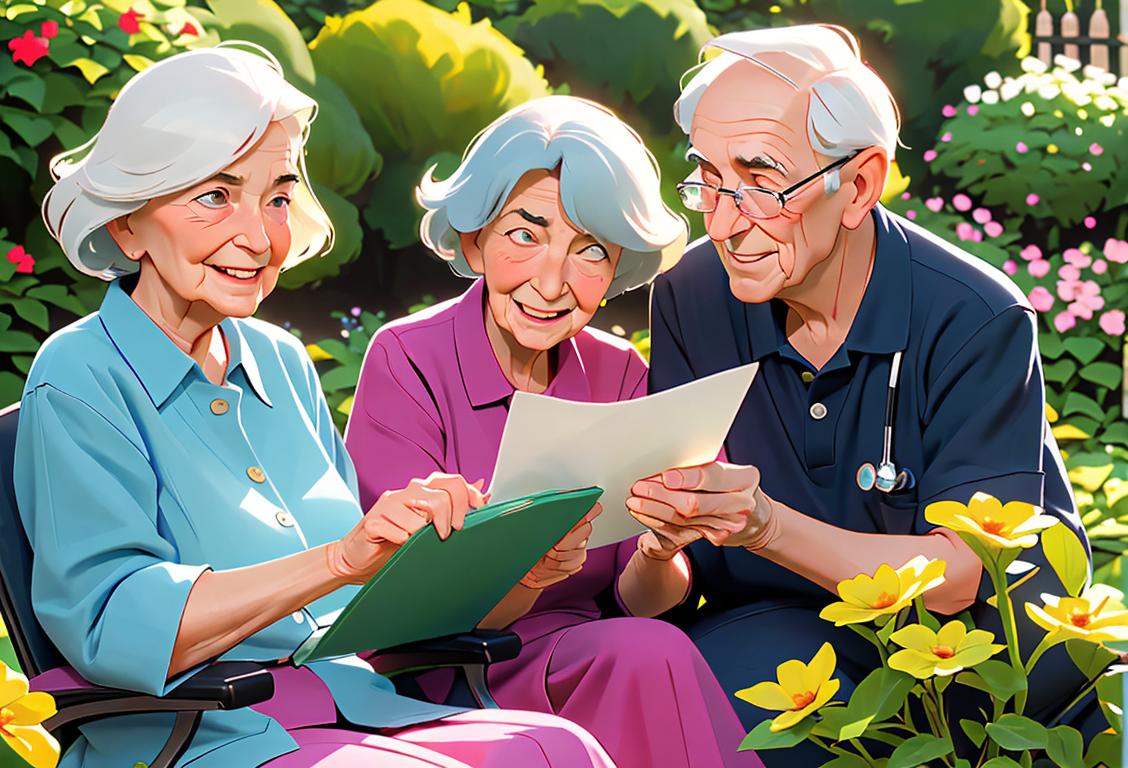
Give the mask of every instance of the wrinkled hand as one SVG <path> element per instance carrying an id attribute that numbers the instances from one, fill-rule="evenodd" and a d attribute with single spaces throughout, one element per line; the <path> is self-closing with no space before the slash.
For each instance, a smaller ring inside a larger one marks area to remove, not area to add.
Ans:
<path id="1" fill-rule="evenodd" d="M 483 480 L 470 485 L 462 476 L 435 472 L 423 480 L 413 479 L 404 489 L 385 492 L 350 532 L 328 547 L 329 566 L 333 574 L 351 583 L 364 583 L 379 571 L 390 555 L 413 534 L 429 524 L 434 524 L 440 538 L 445 539 L 455 530 L 461 530 L 468 510 L 482 506 L 489 498 L 481 492 Z"/>
<path id="2" fill-rule="evenodd" d="M 587 514 L 551 549 L 538 562 L 519 583 L 532 589 L 542 589 L 567 578 L 580 570 L 586 560 L 587 546 L 592 530 L 592 522 L 602 511 L 602 506 L 597 502 Z"/>
<path id="3" fill-rule="evenodd" d="M 629 514 L 649 529 L 639 537 L 638 548 L 643 555 L 652 559 L 667 561 L 672 559 L 682 548 L 703 537 L 700 528 L 680 525 L 657 518 L 631 508 L 631 503 L 629 499 L 627 503 Z"/>
<path id="4" fill-rule="evenodd" d="M 772 525 L 773 504 L 760 488 L 760 473 L 755 467 L 714 462 L 700 466 L 673 469 L 636 482 L 626 503 L 637 519 L 639 515 L 667 524 L 665 530 L 673 540 L 681 540 L 689 536 L 675 529 L 692 528 L 714 545 L 742 546 L 755 550 L 766 545 L 774 529 Z M 658 534 L 656 527 L 642 521 Z"/>

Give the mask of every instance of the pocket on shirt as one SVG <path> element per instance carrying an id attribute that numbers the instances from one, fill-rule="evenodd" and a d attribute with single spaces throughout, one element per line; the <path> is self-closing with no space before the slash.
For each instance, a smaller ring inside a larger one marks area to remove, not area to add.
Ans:
<path id="1" fill-rule="evenodd" d="M 894 535 L 924 533 L 927 525 L 919 508 L 919 502 L 916 493 L 893 494 L 882 494 L 878 491 L 872 491 L 880 494 L 879 507 L 880 521 L 883 533 Z"/>

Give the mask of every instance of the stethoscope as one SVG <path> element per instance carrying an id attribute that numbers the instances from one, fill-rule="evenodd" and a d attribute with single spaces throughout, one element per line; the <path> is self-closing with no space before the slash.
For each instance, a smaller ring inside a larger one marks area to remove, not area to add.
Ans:
<path id="1" fill-rule="evenodd" d="M 915 486 L 915 478 L 908 468 L 898 470 L 892 459 L 891 453 L 893 438 L 893 424 L 897 389 L 901 364 L 902 352 L 898 350 L 893 357 L 889 379 L 885 413 L 883 451 L 881 461 L 876 468 L 869 462 L 863 463 L 857 470 L 856 481 L 859 488 L 864 491 L 876 489 L 887 494 L 908 490 Z"/>

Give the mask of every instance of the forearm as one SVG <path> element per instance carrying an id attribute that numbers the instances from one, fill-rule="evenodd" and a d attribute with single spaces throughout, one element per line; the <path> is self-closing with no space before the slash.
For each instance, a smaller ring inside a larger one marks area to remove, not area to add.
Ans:
<path id="1" fill-rule="evenodd" d="M 955 533 L 940 528 L 928 534 L 916 535 L 868 534 L 837 527 L 803 514 L 772 499 L 775 531 L 756 553 L 800 575 L 834 593 L 838 583 L 862 573 L 872 575 L 883 562 L 897 568 L 920 554 L 930 559 L 943 559 L 947 564 L 944 583 L 925 594 L 926 608 L 945 614 L 953 614 L 971 605 L 977 594 L 982 568 L 980 561 Z"/>
<path id="2" fill-rule="evenodd" d="M 222 571 L 207 571 L 199 577 L 188 596 L 171 656 L 168 673 L 170 677 L 223 653 L 263 628 L 347 583 L 346 578 L 333 574 L 325 545 L 293 555 L 248 567 Z"/>
<path id="3" fill-rule="evenodd" d="M 687 557 L 680 551 L 667 561 L 644 555 L 640 550 L 636 550 L 618 579 L 618 594 L 623 605 L 631 615 L 643 617 L 656 616 L 669 610 L 685 599 L 690 587 L 690 572 Z"/>
<path id="4" fill-rule="evenodd" d="M 518 582 L 510 591 L 490 612 L 477 626 L 481 629 L 502 629 L 508 626 L 526 614 L 532 608 L 540 594 L 543 590 L 530 588 Z"/>

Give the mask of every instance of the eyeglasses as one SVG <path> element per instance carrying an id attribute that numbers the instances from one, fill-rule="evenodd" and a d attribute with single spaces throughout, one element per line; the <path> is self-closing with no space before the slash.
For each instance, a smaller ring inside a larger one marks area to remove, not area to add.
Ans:
<path id="1" fill-rule="evenodd" d="M 747 216 L 756 219 L 766 219 L 778 216 L 783 210 L 789 198 L 804 186 L 828 172 L 840 167 L 859 154 L 859 150 L 830 164 L 781 192 L 756 186 L 742 185 L 734 190 L 703 182 L 684 182 L 677 185 L 677 190 L 683 204 L 688 209 L 695 212 L 708 213 L 715 211 L 722 195 L 731 195 L 738 209 Z"/>

